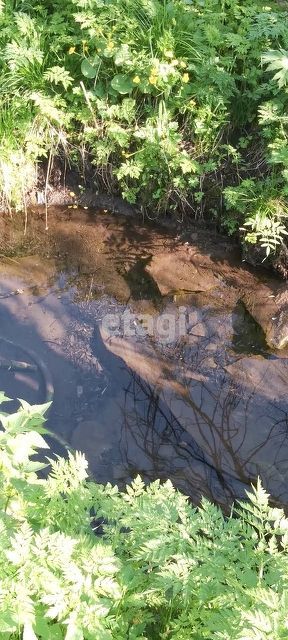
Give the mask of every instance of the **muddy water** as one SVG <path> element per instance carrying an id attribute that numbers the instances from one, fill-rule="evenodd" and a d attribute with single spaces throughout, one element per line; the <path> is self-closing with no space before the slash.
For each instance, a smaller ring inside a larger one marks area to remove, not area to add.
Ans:
<path id="1" fill-rule="evenodd" d="M 31 402 L 43 402 L 54 386 L 54 403 L 49 415 L 49 427 L 74 448 L 84 451 L 97 481 L 124 484 L 139 473 L 147 480 L 168 478 L 197 503 L 203 494 L 224 506 L 244 495 L 249 483 L 259 475 L 276 502 L 288 505 L 288 408 L 287 395 L 288 354 L 268 347 L 264 333 L 247 309 L 243 292 L 257 292 L 273 301 L 280 287 L 283 298 L 283 287 L 264 273 L 253 273 L 242 265 L 235 249 L 218 238 L 207 239 L 196 233 L 187 238 L 175 238 L 172 233 L 101 212 L 50 211 L 49 231 L 45 234 L 42 216 L 34 214 L 24 239 L 20 221 L 7 221 L 2 231 L 0 277 L 0 388 L 13 397 L 22 397 Z"/>

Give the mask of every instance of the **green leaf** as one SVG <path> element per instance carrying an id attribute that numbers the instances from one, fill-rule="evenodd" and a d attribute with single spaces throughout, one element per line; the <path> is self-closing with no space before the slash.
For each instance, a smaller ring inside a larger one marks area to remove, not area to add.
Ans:
<path id="1" fill-rule="evenodd" d="M 81 65 L 81 71 L 84 76 L 88 79 L 93 79 L 96 77 L 97 71 L 97 67 L 94 66 L 89 60 L 85 58 L 82 62 Z"/>
<path id="2" fill-rule="evenodd" d="M 19 399 L 19 401 L 22 407 L 26 410 L 30 417 L 31 416 L 44 417 L 45 414 L 49 409 L 51 405 L 51 401 L 44 403 L 40 405 L 31 405 L 23 399 Z"/>
<path id="3" fill-rule="evenodd" d="M 114 60 L 116 65 L 118 66 L 126 64 L 127 65 L 132 65 L 131 54 L 128 44 L 122 44 L 118 49 L 115 54 Z"/>
<path id="4" fill-rule="evenodd" d="M 12 633 L 16 630 L 18 625 L 17 622 L 17 616 L 8 611 L 2 611 L 4 612 L 0 612 L 0 632 L 1 634 L 6 633 Z"/>
<path id="5" fill-rule="evenodd" d="M 115 75 L 111 82 L 111 87 L 116 91 L 121 94 L 126 94 L 130 92 L 133 88 L 133 83 L 130 77 L 126 75 L 120 74 L 116 74 L 118 75 Z"/>
<path id="6" fill-rule="evenodd" d="M 97 82 L 92 92 L 91 93 L 97 97 L 101 99 L 102 98 L 105 96 L 106 92 L 104 85 L 102 82 Z"/>
<path id="7" fill-rule="evenodd" d="M 39 471 L 49 467 L 49 464 L 45 463 L 35 462 L 31 461 L 22 466 L 23 471 L 27 473 L 36 473 Z"/>
<path id="8" fill-rule="evenodd" d="M 95 45 L 96 49 L 99 53 L 103 54 L 106 48 L 107 44 L 106 40 L 103 38 L 97 38 L 99 39 L 95 39 Z"/>
<path id="9" fill-rule="evenodd" d="M 38 640 L 36 635 L 31 624 L 30 623 L 26 623 L 24 626 L 22 640 Z"/>
<path id="10" fill-rule="evenodd" d="M 83 640 L 83 638 L 84 638 L 82 629 L 80 627 L 73 623 L 69 623 L 65 637 L 65 640 Z"/>
<path id="11" fill-rule="evenodd" d="M 7 439 L 7 449 L 12 453 L 13 457 L 13 463 L 16 465 L 26 465 L 41 464 L 29 461 L 29 456 L 39 449 L 49 449 L 49 446 L 38 432 L 34 431 L 29 431 L 24 433 L 19 433 Z M 33 471 L 32 467 L 30 470 Z"/>
<path id="12" fill-rule="evenodd" d="M 117 99 L 119 95 L 117 91 L 113 89 L 111 85 L 110 85 L 108 89 L 108 92 L 109 96 L 113 96 L 114 98 L 116 97 Z"/>
<path id="13" fill-rule="evenodd" d="M 45 612 L 44 607 L 40 614 L 37 615 L 35 625 L 36 634 L 42 638 L 46 640 L 62 640 L 63 636 L 60 624 L 56 623 L 50 625 L 45 617 Z"/>
<path id="14" fill-rule="evenodd" d="M 5 392 L 0 391 L 0 405 L 4 403 L 4 402 L 8 402 L 13 400 L 12 399 L 6 396 Z"/>
<path id="15" fill-rule="evenodd" d="M 98 68 L 102 61 L 100 57 L 96 54 L 95 55 L 89 58 L 88 60 L 90 63 L 90 64 L 96 68 Z"/>
<path id="16" fill-rule="evenodd" d="M 50 407 L 51 401 L 42 405 L 31 405 L 24 400 L 20 400 L 21 405 L 19 409 L 16 413 L 7 415 L 1 414 L 1 422 L 6 434 L 13 435 L 22 434 L 33 431 L 37 431 L 37 434 L 41 433 L 46 434 L 48 433 L 43 424 L 45 421 L 44 415 Z"/>
<path id="17" fill-rule="evenodd" d="M 273 76 L 273 80 L 277 82 L 280 89 L 284 87 L 288 82 L 288 52 L 281 49 L 280 51 L 276 51 L 272 50 L 263 55 L 262 58 L 263 63 L 267 65 L 267 71 L 277 71 L 277 73 Z"/>

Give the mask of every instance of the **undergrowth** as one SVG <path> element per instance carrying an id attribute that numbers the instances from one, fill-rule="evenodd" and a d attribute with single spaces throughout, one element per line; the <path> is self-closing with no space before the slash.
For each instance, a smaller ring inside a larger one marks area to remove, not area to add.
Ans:
<path id="1" fill-rule="evenodd" d="M 48 406 L 31 406 L 22 400 L 19 411 L 11 415 L 1 413 L 0 453 L 0 637 L 4 640 L 199 640 L 279 640 L 288 636 L 288 522 L 282 510 L 270 507 L 267 495 L 260 483 L 249 492 L 249 500 L 238 505 L 229 518 L 224 518 L 221 510 L 203 498 L 200 508 L 193 508 L 186 497 L 175 490 L 169 481 L 163 484 L 155 482 L 146 487 L 139 477 L 122 494 L 116 486 L 96 484 L 87 478 L 87 461 L 81 453 L 69 454 L 68 458 L 50 459 L 50 472 L 44 476 L 43 471 L 44 464 L 35 460 L 35 451 L 48 449 L 45 439 L 44 414 Z M 8 400 L 1 393 L 1 402 Z"/>
<path id="2" fill-rule="evenodd" d="M 156 217 L 165 211 L 181 217 L 185 211 L 195 218 L 204 216 L 234 234 L 242 225 L 248 241 L 262 243 L 268 253 L 285 239 L 287 225 L 288 153 L 287 139 L 288 13 L 283 2 L 253 0 L 69 0 L 65 1 L 2 0 L 0 10 L 0 186 L 3 206 L 21 208 L 37 182 L 36 165 L 45 157 L 50 170 L 55 156 L 59 156 L 78 167 L 83 178 L 88 166 L 94 172 L 94 184 L 113 192 L 120 192 L 129 202 L 138 204 L 151 216 Z"/>

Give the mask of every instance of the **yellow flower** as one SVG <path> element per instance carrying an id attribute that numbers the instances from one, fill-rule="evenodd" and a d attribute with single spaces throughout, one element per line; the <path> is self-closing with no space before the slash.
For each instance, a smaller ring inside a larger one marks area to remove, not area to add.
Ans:
<path id="1" fill-rule="evenodd" d="M 187 67 L 187 64 L 183 61 L 180 62 L 180 67 L 184 69 L 185 68 Z"/>
<path id="2" fill-rule="evenodd" d="M 182 82 L 184 83 L 188 83 L 189 81 L 189 75 L 188 73 L 184 73 L 182 77 Z"/>
<path id="3" fill-rule="evenodd" d="M 136 75 L 133 79 L 133 83 L 138 84 L 140 83 L 140 79 L 138 75 Z"/>
<path id="4" fill-rule="evenodd" d="M 173 59 L 172 61 L 171 59 L 171 65 L 175 67 L 178 65 L 179 61 L 177 59 Z"/>
<path id="5" fill-rule="evenodd" d="M 170 50 L 168 50 L 164 52 L 165 57 L 169 58 L 173 58 L 174 56 L 173 52 Z"/>
<path id="6" fill-rule="evenodd" d="M 114 48 L 114 43 L 111 41 L 109 41 L 106 48 L 107 48 L 108 51 L 112 51 Z"/>
<path id="7" fill-rule="evenodd" d="M 149 78 L 149 83 L 153 85 L 156 85 L 157 81 L 157 76 L 151 74 Z"/>
<path id="8" fill-rule="evenodd" d="M 75 54 L 76 48 L 75 46 L 71 46 L 68 51 L 68 54 L 71 55 L 72 55 L 74 52 Z"/>

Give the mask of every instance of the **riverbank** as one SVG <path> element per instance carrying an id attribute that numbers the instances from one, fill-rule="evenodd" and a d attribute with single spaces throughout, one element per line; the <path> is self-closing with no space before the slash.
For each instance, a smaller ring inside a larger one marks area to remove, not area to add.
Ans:
<path id="1" fill-rule="evenodd" d="M 189 241 L 200 234 L 205 241 L 211 233 L 214 238 L 221 238 L 222 244 L 230 244 L 231 249 L 241 253 L 241 260 L 248 265 L 261 268 L 275 274 L 282 280 L 286 281 L 288 277 L 288 249 L 284 241 L 273 251 L 267 257 L 265 249 L 258 244 L 246 243 L 235 234 L 231 237 L 224 233 L 219 233 L 217 221 L 212 222 L 205 218 L 196 220 L 180 211 L 176 214 L 163 214 L 159 216 L 159 212 L 147 211 L 140 206 L 132 205 L 112 193 L 99 191 L 93 179 L 93 173 L 87 174 L 85 181 L 78 171 L 67 168 L 60 160 L 55 159 L 47 175 L 47 165 L 39 165 L 37 183 L 26 193 L 25 200 L 24 215 L 29 216 L 28 211 L 41 210 L 41 216 L 45 210 L 45 228 L 49 226 L 49 210 L 57 207 L 61 207 L 83 211 L 88 209 L 97 211 L 101 210 L 108 211 L 113 214 L 120 214 L 124 216 L 146 224 L 153 222 L 169 230 L 184 241 Z M 26 228 L 27 219 L 24 223 L 24 233 Z"/>
<path id="2" fill-rule="evenodd" d="M 137 278 L 137 268 L 152 288 L 158 290 L 161 295 L 189 294 L 205 296 L 217 303 L 218 298 L 225 298 L 225 305 L 232 309 L 240 300 L 264 332 L 268 347 L 282 349 L 288 344 L 288 328 L 287 315 L 288 301 L 287 286 L 263 268 L 253 269 L 243 262 L 240 248 L 236 243 L 212 231 L 191 224 L 183 228 L 181 223 L 156 224 L 148 220 L 142 221 L 131 207 L 126 210 L 123 201 L 113 199 L 111 211 L 111 198 L 92 195 L 88 191 L 84 196 L 84 201 L 98 203 L 98 209 L 88 209 L 87 205 L 80 205 L 82 196 L 70 190 L 60 188 L 53 191 L 53 202 L 63 202 L 67 198 L 70 204 L 60 207 L 33 207 L 26 216 L 5 217 L 0 219 L 1 238 L 0 251 L 2 257 L 11 257 L 29 253 L 45 255 L 49 258 L 56 255 L 65 262 L 65 255 L 75 254 L 74 260 L 81 270 L 93 271 L 95 260 L 99 260 L 99 251 L 113 240 L 119 256 L 125 276 L 119 285 L 119 276 L 114 273 L 113 278 L 118 294 L 123 290 L 123 301 L 130 296 L 129 288 L 123 282 L 133 278 L 131 267 L 125 260 L 125 254 L 133 248 L 134 260 L 138 266 L 133 265 Z M 114 295 L 113 285 L 111 281 L 111 294 Z M 152 239 L 157 236 L 156 246 Z M 139 244 L 132 239 L 139 238 Z M 124 254 L 121 260 L 121 250 Z"/>

